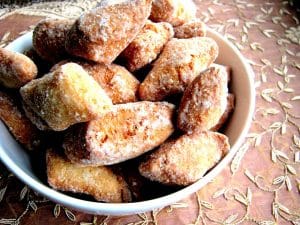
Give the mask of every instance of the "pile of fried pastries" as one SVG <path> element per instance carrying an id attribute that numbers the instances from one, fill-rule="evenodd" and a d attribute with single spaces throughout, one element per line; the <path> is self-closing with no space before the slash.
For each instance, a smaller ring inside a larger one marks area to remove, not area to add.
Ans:
<path id="1" fill-rule="evenodd" d="M 139 200 L 139 181 L 143 179 L 172 187 L 180 187 L 189 185 L 200 179 L 224 157 L 230 148 L 227 135 L 216 132 L 224 125 L 234 108 L 234 95 L 228 92 L 228 83 L 230 79 L 230 68 L 214 63 L 219 53 L 218 45 L 214 40 L 206 36 L 206 26 L 196 18 L 196 8 L 192 0 L 103 0 L 97 7 L 74 20 L 64 19 L 48 19 L 40 21 L 34 28 L 32 42 L 34 47 L 23 54 L 0 48 L 0 117 L 18 142 L 31 152 L 45 151 L 47 180 L 51 187 L 58 190 L 83 194 L 91 196 L 97 201 L 110 202 L 127 202 Z M 135 173 L 128 173 L 128 163 L 135 169 Z"/>

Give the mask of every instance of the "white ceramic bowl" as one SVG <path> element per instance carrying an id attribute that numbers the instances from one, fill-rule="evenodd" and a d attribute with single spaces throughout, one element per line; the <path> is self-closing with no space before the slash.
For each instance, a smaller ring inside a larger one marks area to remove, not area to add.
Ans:
<path id="1" fill-rule="evenodd" d="M 230 152 L 211 170 L 199 181 L 178 191 L 165 196 L 150 200 L 130 203 L 102 203 L 94 201 L 88 201 L 79 199 L 57 191 L 48 186 L 39 179 L 30 162 L 29 156 L 26 152 L 14 139 L 10 134 L 4 125 L 0 120 L 0 158 L 5 165 L 21 180 L 33 189 L 55 202 L 59 203 L 75 210 L 93 214 L 118 215 L 133 214 L 148 211 L 166 206 L 179 200 L 195 192 L 204 186 L 220 172 L 231 160 L 243 142 L 245 136 L 249 129 L 251 122 L 251 118 L 254 110 L 255 100 L 255 92 L 253 79 L 254 75 L 252 70 L 246 61 L 237 49 L 232 44 L 217 33 L 209 29 L 208 36 L 213 38 L 219 44 L 220 53 L 216 63 L 230 66 L 233 70 L 231 85 L 231 91 L 236 96 L 235 109 L 226 128 L 225 133 L 229 138 L 231 146 Z M 22 36 L 11 43 L 7 48 L 18 52 L 22 52 L 32 46 L 32 33 L 28 33 Z"/>

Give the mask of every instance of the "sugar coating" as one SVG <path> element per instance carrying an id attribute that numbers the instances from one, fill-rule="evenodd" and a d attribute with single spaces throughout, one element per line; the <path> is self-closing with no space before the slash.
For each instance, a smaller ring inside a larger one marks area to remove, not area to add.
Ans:
<path id="1" fill-rule="evenodd" d="M 173 36 L 176 38 L 187 38 L 198 37 L 202 37 L 206 36 L 207 29 L 205 24 L 200 20 L 199 19 L 195 19 L 174 28 L 175 35 Z"/>
<path id="2" fill-rule="evenodd" d="M 170 185 L 188 185 L 197 181 L 211 168 L 218 163 L 221 158 L 228 152 L 230 147 L 228 141 L 228 139 L 225 135 L 208 131 L 203 132 L 199 131 L 196 131 L 192 133 L 183 135 L 177 139 L 168 141 L 161 145 L 159 149 L 153 152 L 148 159 L 139 165 L 139 170 L 142 175 L 149 179 Z"/>
<path id="3" fill-rule="evenodd" d="M 224 68 L 220 67 L 211 67 L 206 71 L 202 73 L 197 77 L 185 91 L 181 100 L 178 112 L 178 118 L 177 123 L 179 128 L 187 132 L 190 132 L 196 129 L 203 130 L 209 130 L 217 125 L 225 111 L 227 107 L 227 103 L 228 89 L 227 85 L 228 81 L 228 76 Z"/>
<path id="4" fill-rule="evenodd" d="M 183 39 L 179 39 L 173 38 L 167 43 L 158 59 L 156 60 L 152 69 L 140 86 L 139 91 L 139 95 L 142 100 L 157 101 L 161 100 L 171 95 L 183 92 L 188 85 L 204 70 L 207 69 L 216 58 L 218 54 L 218 46 L 213 39 L 206 37 L 193 37 L 195 38 Z"/>
<path id="5" fill-rule="evenodd" d="M 132 0 L 130 1 L 117 1 L 116 4 L 103 4 L 87 13 L 82 15 L 75 23 L 67 36 L 66 42 L 66 46 L 69 53 L 90 60 L 97 62 L 102 62 L 106 64 L 110 64 L 127 46 L 134 38 L 144 25 L 150 13 L 152 0 Z"/>
<path id="6" fill-rule="evenodd" d="M 127 68 L 131 71 L 134 71 L 139 69 L 150 63 L 157 58 L 158 55 L 161 51 L 166 43 L 172 38 L 174 34 L 172 26 L 168 23 L 164 22 L 158 23 L 154 23 L 148 20 L 143 28 L 135 38 L 122 53 L 121 56 L 124 60 L 125 58 Z"/>
<path id="7" fill-rule="evenodd" d="M 85 167 L 74 164 L 69 161 L 62 156 L 56 153 L 52 149 L 48 149 L 46 154 L 47 168 L 47 172 L 48 182 L 50 186 L 58 190 L 67 191 L 71 191 L 77 193 L 82 193 L 87 194 L 93 196 L 96 200 L 100 201 L 109 202 L 127 202 L 131 201 L 131 194 L 127 184 L 123 178 L 112 171 L 112 169 L 103 166 L 99 167 Z"/>
<path id="8" fill-rule="evenodd" d="M 183 24 L 195 18 L 196 16 L 196 7 L 195 3 L 191 0 L 153 0 L 151 13 L 150 18 L 152 21 L 159 22 L 168 22 L 172 24 L 174 26 L 178 26 Z"/>
<path id="9" fill-rule="evenodd" d="M 80 66 L 74 63 L 68 63 L 59 67 L 54 71 L 38 79 L 32 81 L 20 89 L 20 92 L 25 103 L 40 117 L 45 121 L 50 128 L 57 131 L 64 130 L 70 126 L 70 125 L 91 120 L 96 118 L 111 108 L 112 102 L 105 92 L 91 76 Z"/>
<path id="10" fill-rule="evenodd" d="M 8 88 L 19 88 L 33 79 L 37 76 L 37 68 L 33 61 L 25 55 L 2 48 L 0 48 L 0 85 L 2 85 Z"/>
<path id="11" fill-rule="evenodd" d="M 8 128 L 9 130 L 19 143 L 21 143 L 26 149 L 31 150 L 36 149 L 40 145 L 41 141 L 41 136 L 38 130 L 25 115 L 21 108 L 17 106 L 17 97 L 4 92 L 0 90 L 0 118 L 3 122 Z"/>
<path id="12" fill-rule="evenodd" d="M 77 163 L 93 165 L 109 165 L 121 162 L 138 156 L 154 148 L 164 142 L 172 133 L 174 129 L 172 122 L 172 118 L 174 110 L 174 105 L 163 102 L 137 102 L 115 105 L 109 113 L 98 119 L 92 121 L 85 125 L 79 127 L 69 134 L 64 143 L 64 147 L 66 154 L 70 160 Z"/>
<path id="13" fill-rule="evenodd" d="M 65 49 L 65 41 L 67 33 L 73 25 L 75 21 L 70 19 L 45 19 L 38 23 L 34 29 L 33 34 L 33 46 L 36 51 L 40 57 L 48 61 L 52 62 L 56 62 L 67 57 L 67 53 Z"/>
<path id="14" fill-rule="evenodd" d="M 108 65 L 101 63 L 90 62 L 81 60 L 71 60 L 83 67 L 90 76 L 93 77 L 96 82 L 104 89 L 106 93 L 111 99 L 113 104 L 117 104 L 137 101 L 137 95 L 138 89 L 140 82 L 136 79 L 134 75 L 129 72 L 125 67 L 115 64 Z M 51 67 L 51 71 L 55 70 L 57 67 L 72 61 L 64 60 Z"/>

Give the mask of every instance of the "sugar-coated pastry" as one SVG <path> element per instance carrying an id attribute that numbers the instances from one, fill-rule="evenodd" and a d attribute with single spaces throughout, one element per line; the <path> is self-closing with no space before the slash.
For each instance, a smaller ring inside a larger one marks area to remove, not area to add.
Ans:
<path id="1" fill-rule="evenodd" d="M 51 187 L 58 190 L 65 191 L 69 191 L 77 193 L 82 193 L 93 196 L 97 201 L 110 202 L 116 203 L 123 202 L 131 202 L 131 193 L 126 182 L 121 176 L 114 173 L 112 169 L 103 166 L 95 167 L 88 166 L 86 167 L 81 166 L 72 163 L 63 156 L 56 153 L 52 149 L 48 149 L 46 156 L 47 172 L 48 182 Z"/>
<path id="2" fill-rule="evenodd" d="M 4 48 L 0 48 L 0 85 L 2 85 L 8 88 L 19 88 L 27 83 L 33 79 L 37 76 L 37 68 L 33 61 L 29 58 L 23 54 L 15 52 L 9 50 Z"/>
<path id="3" fill-rule="evenodd" d="M 38 79 L 31 81 L 20 89 L 20 92 L 25 103 L 41 118 L 45 121 L 50 128 L 56 131 L 64 130 L 70 126 L 77 123 L 89 121 L 98 117 L 105 113 L 111 108 L 112 104 L 111 100 L 97 82 L 80 66 L 74 63 L 68 63 L 59 67 L 54 71 Z"/>
<path id="4" fill-rule="evenodd" d="M 4 92 L 0 90 L 0 118 L 3 122 L 8 128 L 17 141 L 30 150 L 36 149 L 41 143 L 40 134 L 38 130 L 25 115 L 21 108 L 17 105 L 16 101 L 16 97 L 10 94 Z"/>
<path id="5" fill-rule="evenodd" d="M 232 70 L 230 66 L 220 64 L 214 63 L 209 67 L 214 67 L 224 69 L 227 75 L 227 79 L 229 83 L 230 82 L 232 74 Z"/>
<path id="6" fill-rule="evenodd" d="M 213 131 L 217 131 L 226 123 L 234 109 L 234 105 L 235 99 L 234 94 L 229 93 L 227 97 L 227 105 L 225 111 L 221 117 L 218 122 L 214 127 L 209 130 Z"/>
<path id="7" fill-rule="evenodd" d="M 195 18 L 196 16 L 196 7 L 193 1 L 191 0 L 153 0 L 151 13 L 150 18 L 152 20 L 156 22 L 168 22 L 172 24 L 174 26 L 178 26 L 183 24 Z"/>
<path id="8" fill-rule="evenodd" d="M 111 111 L 96 120 L 91 121 L 87 123 L 77 125 L 67 134 L 63 145 L 65 153 L 70 160 L 75 163 L 90 165 L 109 165 L 118 163 L 138 156 L 156 147 L 164 142 L 172 133 L 174 129 L 172 122 L 172 118 L 174 110 L 174 105 L 164 102 L 145 102 L 138 102 L 115 105 Z"/>
<path id="9" fill-rule="evenodd" d="M 51 129 L 47 124 L 38 114 L 34 112 L 32 108 L 28 106 L 25 102 L 22 102 L 22 106 L 26 116 L 38 129 L 44 131 L 51 130 Z"/>
<path id="10" fill-rule="evenodd" d="M 183 135 L 177 139 L 168 141 L 161 145 L 159 149 L 153 152 L 148 159 L 139 166 L 139 170 L 142 175 L 149 179 L 170 185 L 188 185 L 197 181 L 210 169 L 217 164 L 222 157 L 228 152 L 230 147 L 228 142 L 228 138 L 224 135 L 219 133 L 208 131 L 200 132 L 202 131 L 196 131 L 192 133 Z"/>
<path id="11" fill-rule="evenodd" d="M 195 19 L 183 24 L 184 25 L 179 26 L 174 28 L 174 37 L 177 38 L 187 38 L 198 37 L 202 37 L 206 36 L 207 29 L 205 24 L 200 20 L 199 19 Z"/>
<path id="12" fill-rule="evenodd" d="M 115 64 L 106 65 L 101 63 L 97 63 L 84 61 L 74 61 L 83 67 L 89 74 L 89 75 L 93 77 L 104 90 L 111 99 L 113 104 L 117 104 L 137 101 L 138 89 L 140 83 L 125 67 Z M 69 61 L 63 61 L 53 66 L 51 70 L 55 70 L 56 67 L 64 64 Z"/>
<path id="13" fill-rule="evenodd" d="M 36 51 L 42 59 L 52 62 L 57 62 L 67 57 L 67 53 L 65 47 L 65 43 L 66 35 L 74 23 L 74 20 L 70 19 L 45 19 L 38 23 L 34 29 L 33 34 L 32 43 L 33 41 L 33 46 Z"/>
<path id="14" fill-rule="evenodd" d="M 146 24 L 135 38 L 123 52 L 122 51 L 121 57 L 125 60 L 127 68 L 132 72 L 141 68 L 150 63 L 157 58 L 158 55 L 161 51 L 166 43 L 173 37 L 174 33 L 172 25 L 168 23 L 164 22 L 158 23 L 154 23 L 148 20 Z"/>
<path id="15" fill-rule="evenodd" d="M 76 21 L 67 36 L 66 43 L 66 47 L 69 53 L 92 61 L 108 64 L 114 61 L 116 57 L 120 54 L 135 37 L 144 25 L 150 13 L 152 0 L 127 0 L 125 1 L 116 1 L 115 4 L 103 4 L 89 12 L 85 13 L 78 19 Z"/>
<path id="16" fill-rule="evenodd" d="M 139 95 L 142 100 L 157 101 L 161 100 L 171 95 L 183 92 L 188 85 L 204 70 L 207 69 L 216 58 L 218 54 L 218 46 L 213 39 L 206 37 L 195 37 L 188 39 L 179 39 L 173 38 L 167 43 L 158 59 L 156 60 L 152 69 L 141 84 L 139 88 Z"/>
<path id="17" fill-rule="evenodd" d="M 218 67 L 211 67 L 199 75 L 188 87 L 185 91 L 181 100 L 179 108 L 178 113 L 177 123 L 179 128 L 184 131 L 189 132 L 196 129 L 205 130 L 209 130 L 218 124 L 227 107 L 227 103 L 228 89 L 227 85 L 228 81 L 228 76 L 224 68 Z"/>

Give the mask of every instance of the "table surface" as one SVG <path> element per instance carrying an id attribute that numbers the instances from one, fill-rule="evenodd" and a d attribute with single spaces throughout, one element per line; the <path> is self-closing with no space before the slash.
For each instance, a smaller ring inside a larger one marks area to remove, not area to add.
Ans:
<path id="1" fill-rule="evenodd" d="M 300 146 L 300 37 L 300 27 L 296 8 L 289 5 L 288 1 L 268 0 L 197 0 L 198 16 L 207 24 L 225 36 L 239 48 L 242 53 L 249 61 L 255 72 L 256 100 L 256 108 L 251 128 L 247 138 L 231 163 L 210 183 L 196 193 L 181 201 L 158 211 L 137 215 L 118 217 L 95 216 L 73 211 L 46 200 L 37 200 L 35 194 L 8 172 L 4 166 L 0 163 L 0 224 L 59 224 L 63 225 L 72 224 L 129 224 L 133 225 L 162 224 L 178 225 L 185 224 L 258 224 L 262 225 L 281 224 L 300 224 L 300 164 L 299 160 Z M 6 6 L 0 10 L 0 45 L 3 46 L 21 34 L 31 29 L 41 19 L 45 16 L 77 16 L 84 10 L 94 7 L 95 1 L 78 0 L 74 3 L 67 2 L 24 4 L 20 7 Z"/>

